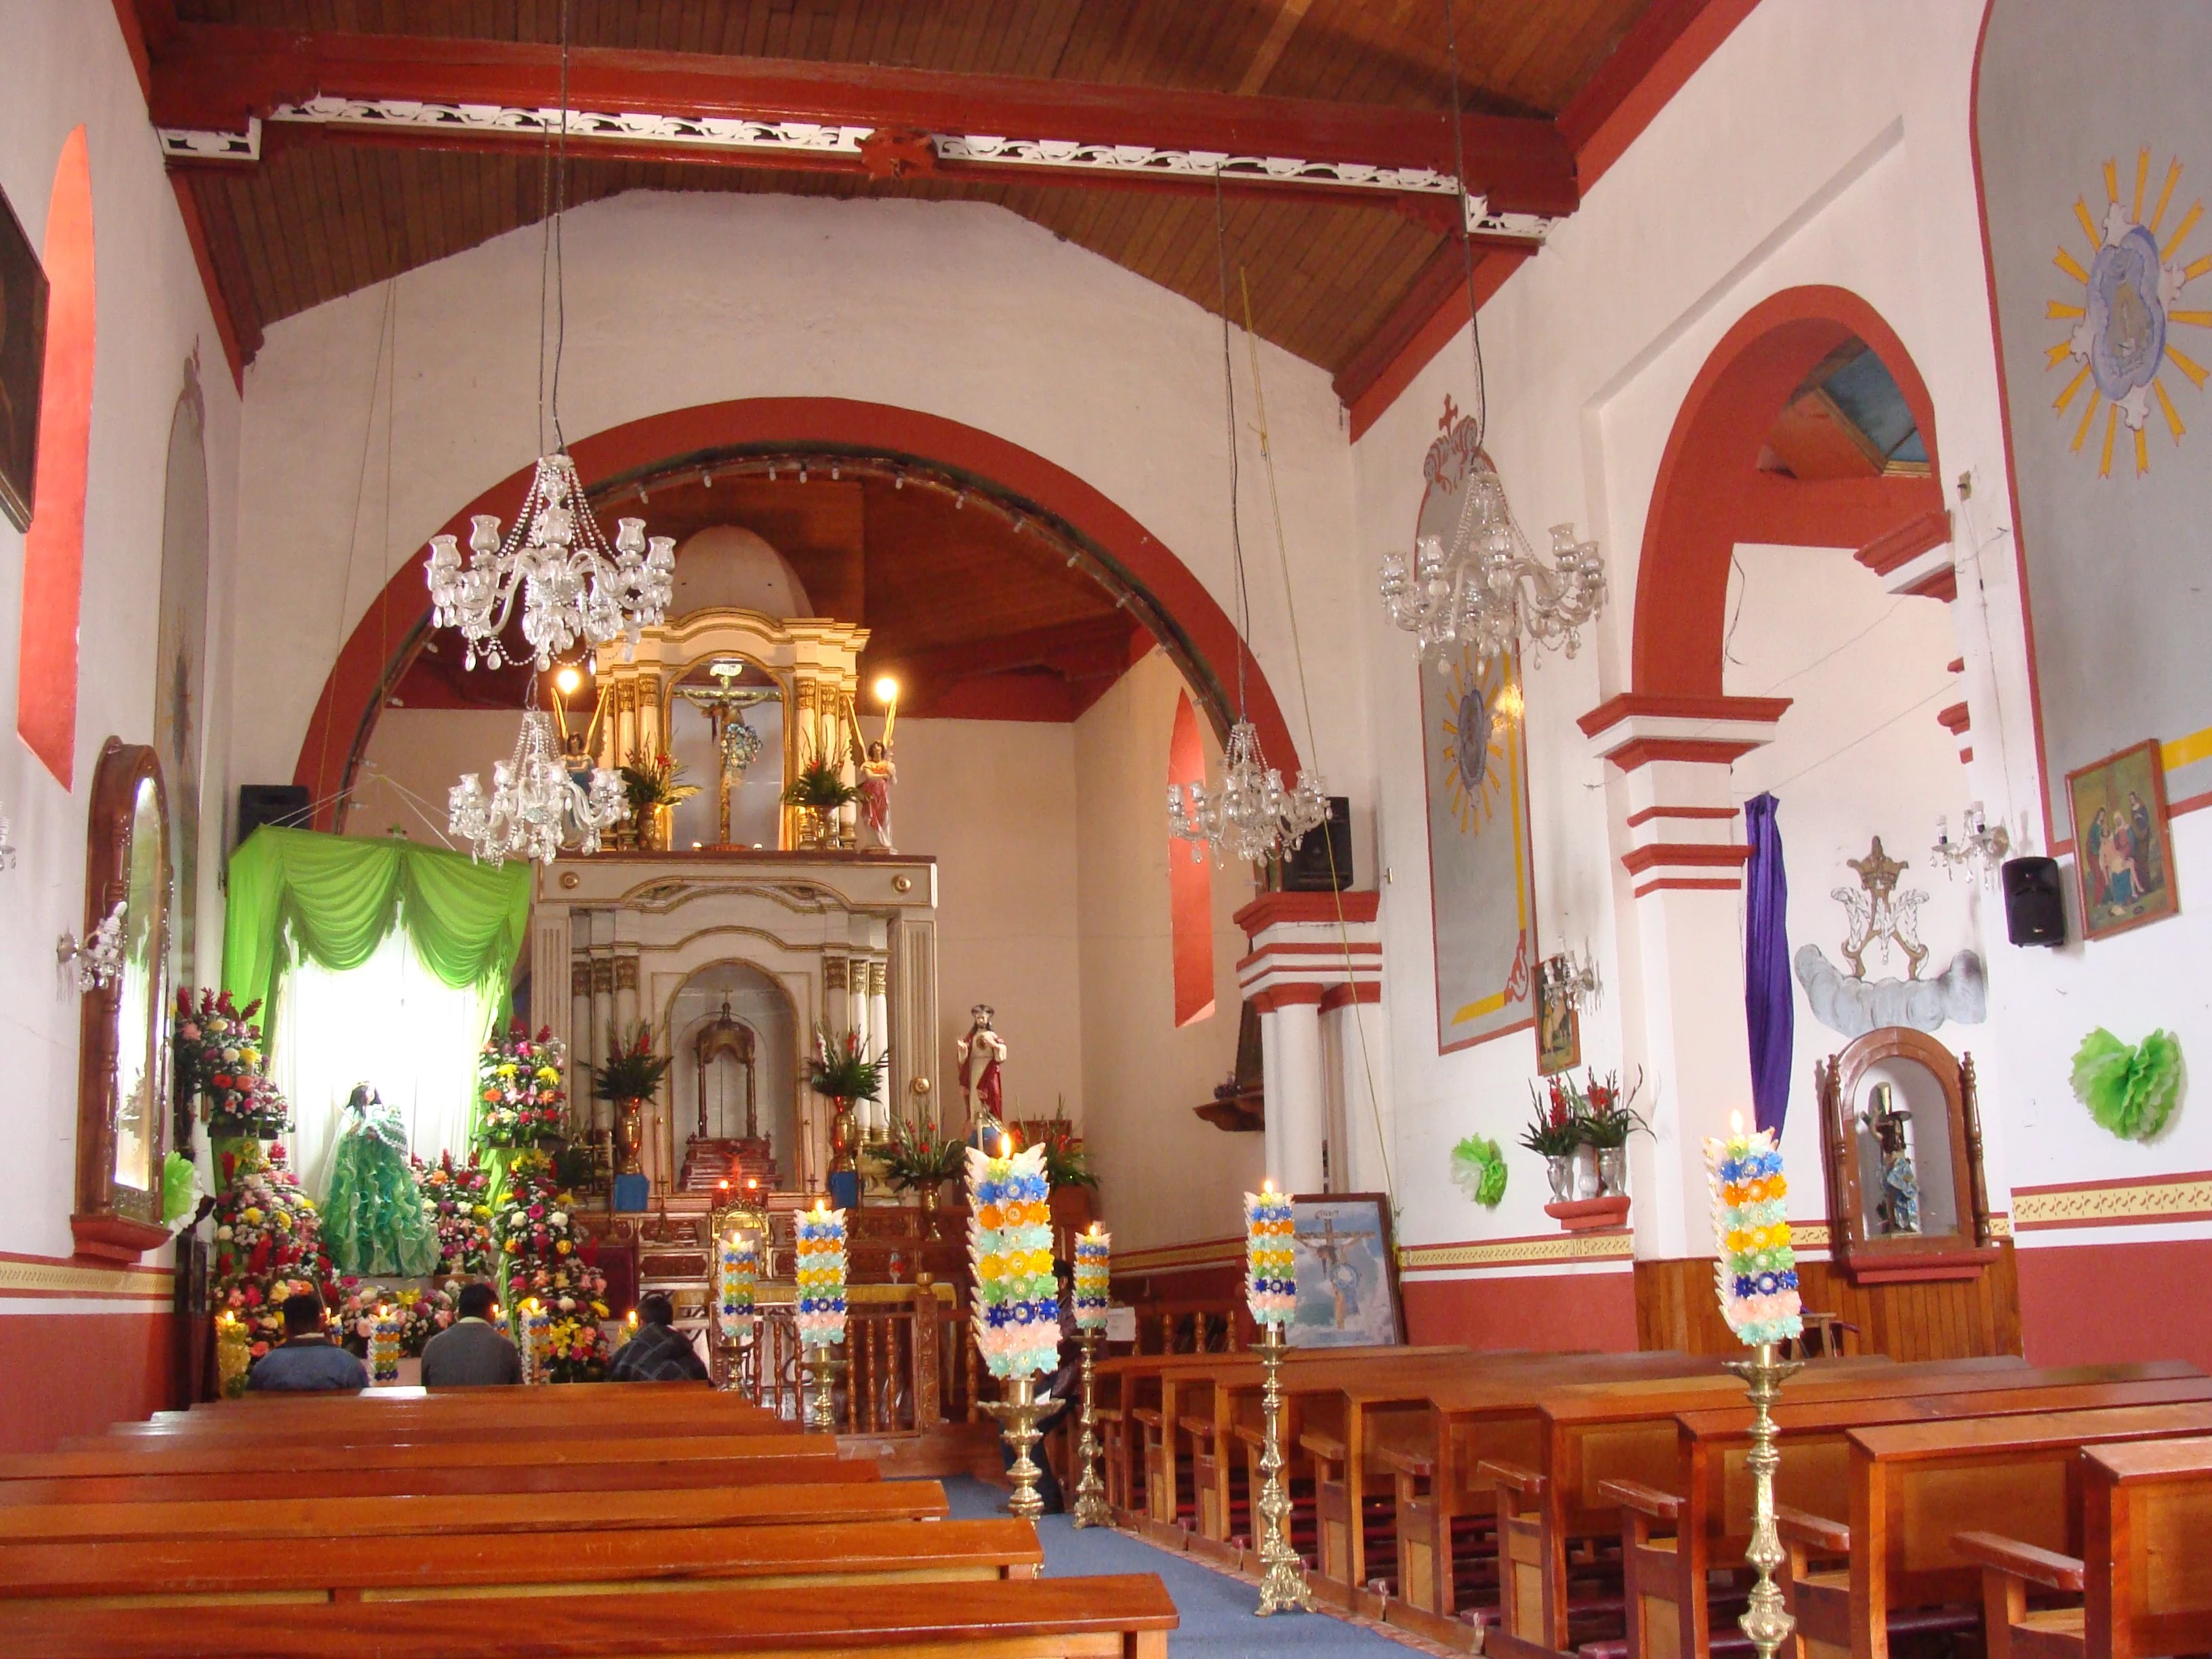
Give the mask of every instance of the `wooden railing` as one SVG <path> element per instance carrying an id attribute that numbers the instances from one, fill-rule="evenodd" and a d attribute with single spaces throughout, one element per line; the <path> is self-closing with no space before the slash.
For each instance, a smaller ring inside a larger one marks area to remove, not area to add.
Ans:
<path id="1" fill-rule="evenodd" d="M 859 1285 L 848 1286 L 847 1340 L 842 1352 L 848 1366 L 835 1391 L 841 1428 L 849 1433 L 909 1433 L 975 1417 L 974 1368 L 963 1359 L 973 1351 L 951 1285 Z M 794 1421 L 804 1414 L 807 1400 L 795 1314 L 795 1289 L 789 1283 L 767 1283 L 757 1290 L 757 1334 L 738 1359 L 740 1383 L 757 1403 Z"/>

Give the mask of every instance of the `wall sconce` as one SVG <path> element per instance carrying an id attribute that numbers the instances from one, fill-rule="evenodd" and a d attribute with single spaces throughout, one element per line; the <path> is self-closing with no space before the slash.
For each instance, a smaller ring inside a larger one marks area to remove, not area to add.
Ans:
<path id="1" fill-rule="evenodd" d="M 1548 1001 L 1564 1002 L 1582 1010 L 1595 1006 L 1601 998 L 1602 988 L 1594 957 L 1579 957 L 1573 951 L 1555 954 L 1540 963 L 1538 970 L 1543 997 Z"/>
<path id="2" fill-rule="evenodd" d="M 1962 817 L 1962 836 L 1954 842 L 1948 835 L 1948 817 L 1938 816 L 1938 839 L 1930 850 L 1931 862 L 1951 876 L 1965 867 L 1986 884 L 1992 879 L 2010 850 L 2009 835 L 2003 824 L 1988 825 L 1982 802 L 1970 804 Z"/>
<path id="3" fill-rule="evenodd" d="M 16 860 L 16 852 L 10 837 L 10 825 L 4 814 L 0 814 L 0 872 L 14 868 Z"/>
<path id="4" fill-rule="evenodd" d="M 106 989 L 121 972 L 124 960 L 122 933 L 128 901 L 118 901 L 82 945 L 66 931 L 58 943 L 58 961 L 64 970 L 72 975 L 79 994 Z"/>

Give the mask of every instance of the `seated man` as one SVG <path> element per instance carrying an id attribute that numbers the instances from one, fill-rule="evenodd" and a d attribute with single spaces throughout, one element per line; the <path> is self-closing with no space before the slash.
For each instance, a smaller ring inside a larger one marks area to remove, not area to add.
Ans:
<path id="1" fill-rule="evenodd" d="M 287 1297 L 281 1308 L 288 1339 L 252 1362 L 246 1387 L 252 1391 L 357 1390 L 369 1387 L 372 1382 L 365 1363 L 331 1340 L 325 1328 L 325 1306 L 319 1295 L 311 1290 Z"/>
<path id="2" fill-rule="evenodd" d="M 668 1296 L 655 1291 L 641 1297 L 637 1308 L 639 1324 L 635 1334 L 617 1352 L 608 1370 L 609 1382 L 708 1380 L 708 1372 L 688 1336 L 672 1328 L 675 1311 Z"/>
<path id="3" fill-rule="evenodd" d="M 496 1307 L 496 1297 L 490 1285 L 481 1281 L 466 1284 L 458 1294 L 456 1322 L 431 1339 L 423 1350 L 421 1382 L 428 1388 L 518 1384 L 524 1381 L 520 1358 L 514 1343 L 490 1322 Z"/>

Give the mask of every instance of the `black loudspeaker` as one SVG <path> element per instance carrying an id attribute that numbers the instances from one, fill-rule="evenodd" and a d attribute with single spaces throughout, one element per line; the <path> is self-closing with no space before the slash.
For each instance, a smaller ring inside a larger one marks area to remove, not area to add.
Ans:
<path id="1" fill-rule="evenodd" d="M 245 785 L 240 787 L 234 848 L 243 844 L 254 830 L 264 824 L 308 828 L 311 816 L 311 793 L 306 787 L 289 785 Z"/>
<path id="2" fill-rule="evenodd" d="M 2061 871 L 2057 860 L 2046 857 L 2020 857 L 2005 861 L 2001 870 L 2009 942 L 2015 945 L 2061 946 L 2066 943 L 2067 931 Z"/>
<path id="3" fill-rule="evenodd" d="M 1328 797 L 1328 816 L 1322 824 L 1304 836 L 1284 863 L 1282 884 L 1283 891 L 1325 892 L 1350 889 L 1353 881 L 1348 797 Z"/>

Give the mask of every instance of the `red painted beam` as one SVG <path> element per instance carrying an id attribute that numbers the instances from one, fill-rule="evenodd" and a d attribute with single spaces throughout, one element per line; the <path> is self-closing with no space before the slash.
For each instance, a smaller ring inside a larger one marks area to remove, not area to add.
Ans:
<path id="1" fill-rule="evenodd" d="M 919 131 L 981 134 L 1451 171 L 1455 147 L 1445 116 L 1388 106 L 1212 92 L 704 54 L 583 47 L 569 54 L 569 107 L 581 111 L 751 118 Z M 154 118 L 160 126 L 236 131 L 278 105 L 323 95 L 545 107 L 559 102 L 562 58 L 557 46 L 475 40 L 293 32 L 183 24 L 154 58 Z M 1571 212 L 1578 201 L 1570 149 L 1548 119 L 1463 115 L 1468 184 L 1497 210 L 1558 216 Z M 670 148 L 660 159 L 714 161 L 723 156 Z M 1048 168 L 997 169 L 990 176 L 1046 177 Z"/>
<path id="2" fill-rule="evenodd" d="M 1862 548 L 1931 515 L 1942 519 L 1942 488 L 1930 477 L 1885 477 L 1830 480 L 1802 481 L 1772 473 L 1756 473 L 1746 482 L 1740 507 L 1729 527 L 1738 542 L 1793 546 Z"/>

